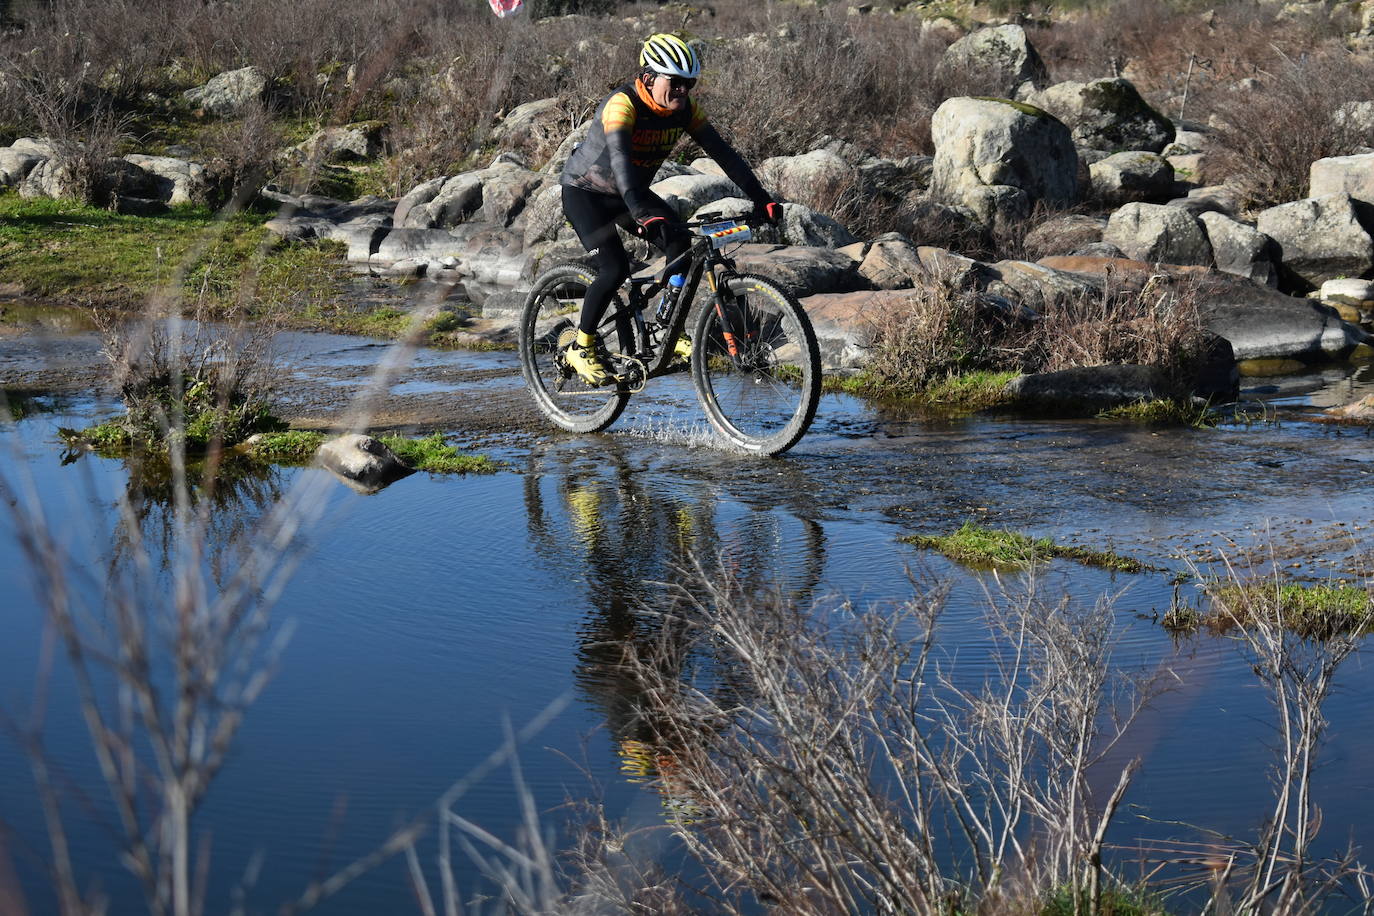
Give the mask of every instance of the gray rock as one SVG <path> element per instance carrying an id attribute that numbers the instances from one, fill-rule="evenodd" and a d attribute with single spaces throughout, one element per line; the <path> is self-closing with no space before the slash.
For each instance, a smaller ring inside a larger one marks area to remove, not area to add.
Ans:
<path id="1" fill-rule="evenodd" d="M 28 153 L 41 158 L 57 158 L 62 152 L 60 145 L 55 141 L 45 138 L 34 138 L 24 137 L 17 139 L 10 145 L 9 149 L 16 152 Z"/>
<path id="2" fill-rule="evenodd" d="M 384 152 L 387 124 L 379 121 L 369 121 L 321 129 L 295 148 L 299 158 L 303 161 L 348 163 L 370 161 Z"/>
<path id="3" fill-rule="evenodd" d="M 530 195 L 543 186 L 548 177 L 537 172 L 517 167 L 498 167 L 483 170 L 480 174 L 482 179 L 481 203 L 481 219 L 488 224 L 497 227 L 509 227 L 523 210 Z"/>
<path id="4" fill-rule="evenodd" d="M 1348 131 L 1356 140 L 1364 145 L 1374 145 L 1374 100 L 1347 102 L 1338 107 L 1333 114 L 1334 123 Z"/>
<path id="5" fill-rule="evenodd" d="M 1156 367 L 1136 365 L 1106 365 L 1102 366 L 1072 368 L 1058 371 L 1019 376 L 1008 383 L 1006 391 L 1022 406 L 1039 409 L 1084 411 L 1091 412 L 1136 402 L 1176 396 L 1180 394 L 1164 372 Z"/>
<path id="6" fill-rule="evenodd" d="M 463 248 L 462 240 L 448 230 L 437 228 L 396 228 L 384 231 L 375 242 L 375 251 L 362 252 L 362 257 L 357 256 L 358 252 L 350 250 L 349 261 L 368 263 L 376 267 L 385 267 L 397 261 L 412 259 L 430 261 L 452 256 L 461 259 Z"/>
<path id="7" fill-rule="evenodd" d="M 1322 301 L 1330 303 L 1349 305 L 1367 309 L 1374 305 L 1374 280 L 1354 279 L 1329 280 L 1322 284 L 1319 293 Z"/>
<path id="8" fill-rule="evenodd" d="M 1086 83 L 1070 81 L 1057 84 L 1028 97 L 1028 101 L 1054 115 L 1070 127 L 1074 141 L 1081 146 L 1107 151 L 1142 150 L 1158 153 L 1175 139 L 1175 129 L 1170 121 L 1146 103 L 1132 84 L 1123 78 L 1096 79 Z"/>
<path id="9" fill-rule="evenodd" d="M 542 169 L 545 173 L 557 176 L 561 175 L 563 167 L 577 145 L 586 140 L 592 126 L 592 120 L 584 122 L 571 132 L 562 142 Z"/>
<path id="10" fill-rule="evenodd" d="M 1206 133 L 1194 130 L 1180 129 L 1176 127 L 1174 139 L 1160 153 L 1166 157 L 1178 155 L 1200 154 L 1205 153 L 1211 144 Z"/>
<path id="11" fill-rule="evenodd" d="M 1074 301 L 1100 294 L 1103 286 L 1102 282 L 1094 277 L 1069 272 L 1026 261 L 1005 260 L 986 266 L 992 278 L 984 281 L 983 287 L 986 292 L 1018 304 L 1040 314 L 1054 304 Z"/>
<path id="12" fill-rule="evenodd" d="M 726 178 L 708 174 L 683 174 L 659 181 L 651 186 L 651 190 L 662 198 L 675 212 L 679 219 L 686 219 L 703 206 L 728 198 L 742 198 L 743 194 L 737 186 Z"/>
<path id="13" fill-rule="evenodd" d="M 1283 275 L 1298 287 L 1316 287 L 1328 279 L 1363 276 L 1374 267 L 1374 240 L 1361 224 L 1352 200 L 1347 194 L 1340 193 L 1286 203 L 1260 212 L 1257 216 L 1257 229 L 1274 240 L 1278 246 Z"/>
<path id="14" fill-rule="evenodd" d="M 910 291 L 881 290 L 843 293 L 820 293 L 803 298 L 801 302 L 811 321 L 818 340 L 823 367 L 828 371 L 859 369 L 868 361 L 877 329 L 886 316 L 905 312 L 912 308 Z"/>
<path id="15" fill-rule="evenodd" d="M 1214 272 L 1199 276 L 1197 294 L 1207 328 L 1231 343 L 1236 359 L 1288 358 L 1320 359 L 1346 356 L 1356 346 L 1370 343 L 1371 337 L 1360 328 L 1344 321 L 1330 308 L 1308 299 L 1291 297 L 1232 275 Z"/>
<path id="16" fill-rule="evenodd" d="M 379 441 L 369 436 L 358 434 L 347 434 L 324 442 L 316 452 L 316 460 L 323 467 L 366 490 L 375 490 L 413 472 L 392 451 Z"/>
<path id="17" fill-rule="evenodd" d="M 26 178 L 36 165 L 46 158 L 25 150 L 18 150 L 11 148 L 0 149 L 0 188 L 11 187 L 20 183 Z"/>
<path id="18" fill-rule="evenodd" d="M 1357 155 L 1323 158 L 1311 163 L 1309 174 L 1309 197 L 1315 198 L 1338 194 L 1344 194 L 1369 204 L 1374 204 L 1374 152 Z"/>
<path id="19" fill-rule="evenodd" d="M 483 206 L 483 181 L 478 172 L 469 172 L 448 179 L 440 186 L 432 199 L 427 202 L 413 204 L 404 220 L 397 220 L 397 225 L 406 228 L 450 228 L 464 222 L 475 214 Z"/>
<path id="20" fill-rule="evenodd" d="M 774 196 L 787 200 L 815 201 L 817 194 L 833 193 L 854 181 L 854 170 L 846 161 L 834 153 L 823 150 L 817 150 L 800 156 L 775 157 L 764 160 L 757 169 L 758 178 Z"/>
<path id="21" fill-rule="evenodd" d="M 1107 219 L 1076 214 L 1071 214 L 1052 218 L 1041 223 L 1026 234 L 1023 245 L 1029 257 L 1036 259 L 1048 256 L 1069 254 L 1091 244 L 1100 242 L 1107 223 Z"/>
<path id="22" fill-rule="evenodd" d="M 1207 212 L 1198 216 L 1207 234 L 1217 268 L 1221 271 L 1243 277 L 1263 285 L 1272 286 L 1278 281 L 1272 258 L 1272 241 L 1265 235 L 1254 228 L 1217 212 Z"/>
<path id="23" fill-rule="evenodd" d="M 1101 241 L 1085 244 L 1069 253 L 1071 256 L 1097 258 L 1125 258 L 1126 254 L 1114 245 Z"/>
<path id="24" fill-rule="evenodd" d="M 916 248 L 903 238 L 875 240 L 869 248 L 860 265 L 859 272 L 877 290 L 892 290 L 912 288 L 924 273 Z"/>
<path id="25" fill-rule="evenodd" d="M 427 180 L 418 185 L 399 199 L 396 206 L 393 217 L 395 225 L 403 227 L 413 226 L 411 214 L 416 207 L 429 204 L 443 188 L 448 179 L 441 177 Z M 427 211 L 423 217 L 417 214 L 415 218 L 417 221 L 421 219 L 428 220 Z"/>
<path id="26" fill-rule="evenodd" d="M 256 67 L 249 66 L 241 69 L 218 74 L 202 86 L 184 92 L 183 96 L 192 105 L 204 110 L 207 114 L 219 117 L 228 117 L 263 99 L 268 87 L 268 80 L 265 74 Z"/>
<path id="27" fill-rule="evenodd" d="M 848 292 L 863 288 L 864 283 L 855 260 L 829 248 L 783 247 L 758 244 L 745 244 L 735 256 L 742 271 L 757 271 L 777 280 L 799 298 L 821 292 Z"/>
<path id="28" fill-rule="evenodd" d="M 555 240 L 567 224 L 562 205 L 561 185 L 552 183 L 531 195 L 526 207 L 525 228 L 523 237 L 525 246 L 530 247 L 540 242 Z"/>
<path id="29" fill-rule="evenodd" d="M 492 132 L 492 139 L 503 148 L 534 151 L 558 148 L 568 128 L 561 102 L 555 97 L 532 101 L 518 106 L 510 111 Z"/>
<path id="30" fill-rule="evenodd" d="M 204 165 L 183 159 L 163 156 L 131 154 L 124 157 L 125 161 L 131 163 L 149 175 L 157 190 L 156 198 L 170 205 L 193 204 L 204 204 L 208 202 L 209 188 Z"/>
<path id="31" fill-rule="evenodd" d="M 1167 200 L 1173 192 L 1174 168 L 1158 154 L 1144 151 L 1127 151 L 1111 155 L 1091 165 L 1090 172 L 1093 195 L 1107 204 L 1116 205 L 1132 202 L 1161 202 Z"/>
<path id="32" fill-rule="evenodd" d="M 1004 25 L 978 30 L 956 41 L 947 48 L 938 67 L 938 72 L 948 79 L 958 79 L 979 87 L 979 91 L 995 94 L 1013 95 L 1021 85 L 1028 83 L 1037 90 L 1048 83 L 1048 74 L 1044 63 L 1030 42 L 1024 29 L 1018 25 Z"/>
<path id="33" fill-rule="evenodd" d="M 1155 204 L 1131 203 L 1115 211 L 1109 218 L 1102 240 L 1119 248 L 1130 258 L 1146 262 L 1190 265 L 1208 265 L 1212 263 L 1212 254 L 1206 235 L 1197 219 L 1181 209 Z"/>
<path id="34" fill-rule="evenodd" d="M 969 208 L 983 224 L 993 226 L 1023 218 L 1037 201 L 1056 207 L 1072 204 L 1078 195 L 1078 158 L 1067 128 L 1055 118 L 1032 106 L 1006 100 L 955 98 L 944 101 L 931 119 L 935 151 L 930 190 L 932 200 L 943 205 Z"/>

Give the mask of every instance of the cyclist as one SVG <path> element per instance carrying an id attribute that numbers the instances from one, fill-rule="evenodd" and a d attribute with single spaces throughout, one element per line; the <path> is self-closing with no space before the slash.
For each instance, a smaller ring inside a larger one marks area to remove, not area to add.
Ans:
<path id="1" fill-rule="evenodd" d="M 782 210 L 761 185 L 751 168 L 709 123 L 701 106 L 689 96 L 702 68 L 694 48 L 675 35 L 660 33 L 647 38 L 640 52 L 641 71 L 636 78 L 611 93 L 597 109 L 588 138 L 577 147 L 565 165 L 561 178 L 563 210 L 585 248 L 593 254 L 598 276 L 585 293 L 577 336 L 567 353 L 568 362 L 588 385 L 604 385 L 617 381 L 598 352 L 595 332 L 609 299 L 631 272 L 628 255 L 616 227 L 631 228 L 663 250 L 666 256 L 665 279 L 689 245 L 672 209 L 648 188 L 659 168 L 670 154 L 685 130 L 755 204 L 753 218 L 777 221 Z"/>

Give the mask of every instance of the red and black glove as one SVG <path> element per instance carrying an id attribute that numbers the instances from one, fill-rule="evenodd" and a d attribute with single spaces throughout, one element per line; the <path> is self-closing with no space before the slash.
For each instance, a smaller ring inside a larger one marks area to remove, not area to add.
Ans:
<path id="1" fill-rule="evenodd" d="M 781 221 L 783 215 L 782 206 L 774 201 L 757 202 L 748 220 L 755 222 L 777 223 Z"/>
<path id="2" fill-rule="evenodd" d="M 675 229 L 675 224 L 666 217 L 654 215 L 646 218 L 638 223 L 637 235 L 649 241 L 661 249 L 665 249 Z"/>

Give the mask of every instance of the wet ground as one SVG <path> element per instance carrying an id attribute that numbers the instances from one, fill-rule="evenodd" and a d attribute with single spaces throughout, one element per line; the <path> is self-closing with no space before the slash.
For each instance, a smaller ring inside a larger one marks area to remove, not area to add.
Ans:
<path id="1" fill-rule="evenodd" d="M 1158 571 L 1127 577 L 1057 561 L 1044 570 L 1043 584 L 1080 602 L 1115 596 L 1122 666 L 1173 669 L 1181 686 L 1158 701 L 1127 744 L 1146 763 L 1128 801 L 1153 817 L 1246 832 L 1262 819 L 1269 752 L 1268 709 L 1246 663 L 1225 638 L 1174 639 L 1155 623 L 1174 595 L 1174 573 L 1221 563 L 1281 568 L 1295 578 L 1364 580 L 1372 561 L 1374 443 L 1365 429 L 1315 422 L 1320 409 L 1374 392 L 1369 368 L 1347 366 L 1304 377 L 1248 380 L 1244 415 L 1215 429 L 1155 429 L 1121 422 L 983 417 L 953 419 L 827 394 L 810 435 L 776 461 L 739 457 L 715 444 L 684 375 L 653 382 L 608 434 L 577 437 L 554 431 L 531 408 L 512 352 L 398 351 L 368 338 L 291 333 L 277 339 L 283 413 L 301 425 L 437 430 L 504 463 L 495 477 L 448 478 L 414 475 L 370 497 L 351 492 L 315 469 L 273 469 L 234 490 L 216 510 L 212 549 L 227 549 L 276 505 L 307 488 L 320 520 L 306 530 L 304 558 L 277 606 L 297 627 L 279 676 L 256 708 L 205 814 L 217 851 L 212 887 L 223 890 L 260 848 L 270 862 L 255 898 L 268 910 L 320 870 L 366 848 L 487 756 L 507 721 L 526 722 L 559 697 L 573 703 L 528 749 L 524 777 L 543 812 L 568 799 L 603 793 L 612 815 L 647 824 L 662 818 L 651 790 L 624 782 L 616 752 L 635 698 L 607 662 L 619 644 L 651 630 L 636 608 L 653 605 L 692 547 L 807 599 L 894 602 L 911 594 L 910 575 L 952 582 L 945 649 L 976 675 L 989 651 L 979 620 L 987 578 L 897 541 L 905 533 L 947 533 L 967 519 L 1136 557 Z M 111 416 L 98 337 L 76 323 L 46 319 L 9 327 L 0 339 L 0 383 L 33 398 L 25 418 L 12 425 L 7 481 L 25 480 L 97 583 L 129 540 L 114 506 L 136 486 L 124 463 L 88 456 L 64 467 L 53 429 Z M 1374 840 L 1368 756 L 1374 749 L 1374 713 L 1362 699 L 1374 679 L 1358 657 L 1342 671 L 1319 789 L 1331 843 Z M 0 708 L 25 710 L 34 687 L 41 622 L 9 516 L 0 528 L 0 588 L 12 605 L 0 625 Z M 0 740 L 0 816 L 42 856 L 41 823 L 21 753 Z M 70 687 L 54 688 L 51 746 L 78 784 L 99 795 L 78 718 L 60 715 Z M 379 913 L 409 894 L 401 866 L 372 874 L 325 912 Z M 518 804 L 510 780 L 491 780 L 464 812 L 497 832 L 510 830 Z M 78 858 L 113 891 L 128 891 L 102 830 L 78 831 Z M 165 545 L 166 513 L 144 487 L 143 543 Z M 1130 819 L 1117 838 L 1125 843 L 1153 830 Z M 34 900 L 42 898 L 31 864 L 20 866 Z"/>

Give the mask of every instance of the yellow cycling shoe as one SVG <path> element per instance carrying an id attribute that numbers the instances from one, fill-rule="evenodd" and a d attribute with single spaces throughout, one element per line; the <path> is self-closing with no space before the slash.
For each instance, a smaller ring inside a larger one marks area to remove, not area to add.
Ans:
<path id="1" fill-rule="evenodd" d="M 597 387 L 614 383 L 619 380 L 606 366 L 594 342 L 583 342 L 583 335 L 579 333 L 577 340 L 565 350 L 565 357 L 568 364 L 586 384 Z"/>
<path id="2" fill-rule="evenodd" d="M 692 341 L 685 336 L 681 336 L 676 342 L 674 348 L 674 363 L 686 363 L 690 362 L 692 351 Z"/>

